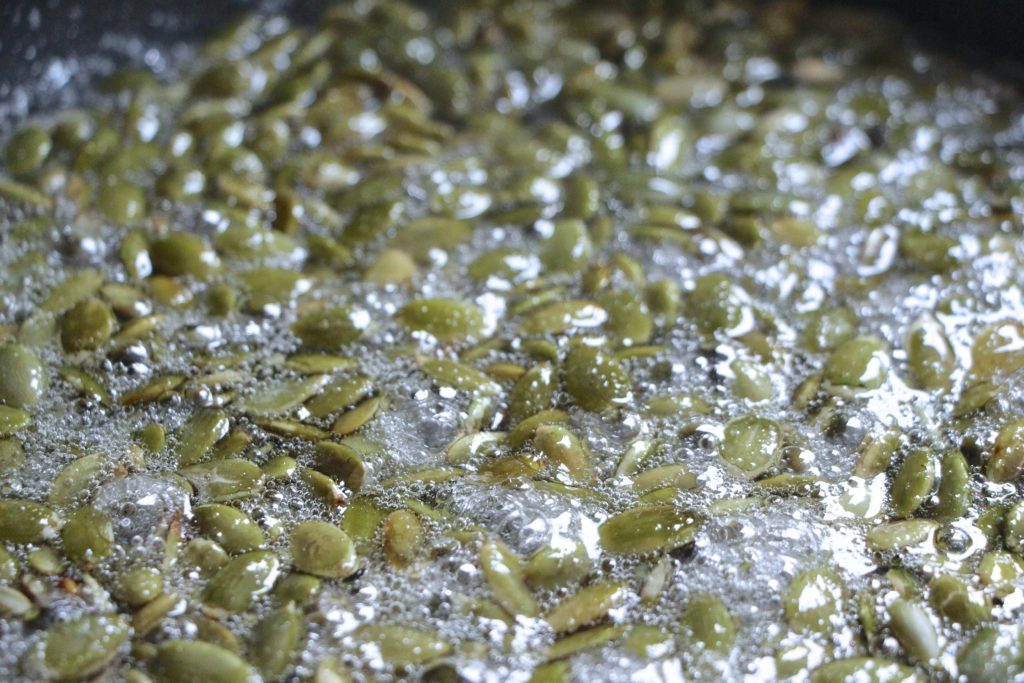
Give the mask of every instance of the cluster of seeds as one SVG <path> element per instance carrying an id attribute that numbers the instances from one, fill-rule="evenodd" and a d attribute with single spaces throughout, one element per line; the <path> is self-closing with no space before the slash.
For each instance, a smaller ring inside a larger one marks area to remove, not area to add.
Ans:
<path id="1" fill-rule="evenodd" d="M 160 67 L 86 71 L 78 108 L 33 117 L 7 137 L 0 192 L 0 677 L 11 680 L 241 683 L 262 680 L 564 683 L 570 681 L 1010 681 L 1024 676 L 1024 309 L 1020 273 L 1024 271 L 1024 102 L 1007 86 L 905 42 L 897 25 L 842 9 L 810 10 L 801 0 L 586 3 L 542 0 L 444 2 L 429 12 L 401 2 L 362 0 L 329 9 L 316 27 L 294 27 L 278 16 L 247 17 Z"/>

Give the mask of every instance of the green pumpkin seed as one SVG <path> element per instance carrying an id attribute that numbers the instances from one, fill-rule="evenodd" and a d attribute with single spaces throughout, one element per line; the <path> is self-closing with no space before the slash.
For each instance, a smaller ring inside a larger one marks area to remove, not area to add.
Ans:
<path id="1" fill-rule="evenodd" d="M 752 479 L 778 464 L 782 451 L 782 431 L 777 423 L 754 415 L 747 415 L 729 422 L 725 427 L 720 453 L 723 460 L 733 467 L 742 475 Z"/>
<path id="2" fill-rule="evenodd" d="M 55 538 L 64 522 L 52 508 L 35 502 L 9 499 L 0 501 L 0 541 L 18 544 L 36 544 Z"/>
<path id="3" fill-rule="evenodd" d="M 287 414 L 312 397 L 318 394 L 322 388 L 326 386 L 329 381 L 329 375 L 314 375 L 295 379 L 283 381 L 267 386 L 258 388 L 256 392 L 241 399 L 237 404 L 239 410 L 259 417 L 272 417 Z"/>
<path id="4" fill-rule="evenodd" d="M 1003 537 L 1007 549 L 1016 553 L 1020 553 L 1024 552 L 1024 502 L 1017 502 L 1008 510 L 1003 521 Z"/>
<path id="5" fill-rule="evenodd" d="M 939 524 L 933 520 L 912 519 L 878 525 L 867 532 L 867 545 L 869 549 L 876 552 L 895 551 L 930 542 L 938 528 Z"/>
<path id="6" fill-rule="evenodd" d="M 265 537 L 262 530 L 248 514 L 236 508 L 220 504 L 205 504 L 195 508 L 193 512 L 201 533 L 220 544 L 229 553 L 239 553 L 259 549 L 265 542 Z"/>
<path id="7" fill-rule="evenodd" d="M 603 581 L 584 588 L 574 595 L 567 598 L 550 610 L 544 618 L 557 633 L 571 632 L 605 618 L 611 610 L 618 608 L 625 603 L 629 595 L 628 589 L 623 583 Z"/>
<path id="8" fill-rule="evenodd" d="M 605 551 L 614 554 L 636 554 L 652 552 L 659 550 L 671 550 L 688 545 L 693 542 L 703 522 L 702 516 L 692 511 L 668 504 L 658 504 L 633 508 L 610 518 L 599 527 L 600 542 Z"/>
<path id="9" fill-rule="evenodd" d="M 333 507 L 346 504 L 348 499 L 342 488 L 330 477 L 322 473 L 309 468 L 300 468 L 299 477 L 312 497 L 319 500 L 328 507 Z"/>
<path id="10" fill-rule="evenodd" d="M 841 619 L 846 599 L 846 589 L 839 577 L 828 568 L 812 568 L 797 575 L 790 584 L 783 599 L 783 606 L 787 620 L 792 628 L 798 631 L 824 632 L 834 627 L 836 620 Z"/>
<path id="11" fill-rule="evenodd" d="M 956 362 L 953 350 L 942 326 L 934 317 L 926 314 L 918 318 L 911 326 L 907 333 L 906 343 L 908 367 L 916 387 L 926 390 L 948 390 L 952 383 L 952 377 Z"/>
<path id="12" fill-rule="evenodd" d="M 291 602 L 265 615 L 253 630 L 250 652 L 250 659 L 255 668 L 268 680 L 277 680 L 286 674 L 289 669 L 303 632 L 302 614 Z"/>
<path id="13" fill-rule="evenodd" d="M 54 479 L 48 497 L 48 502 L 52 505 L 59 507 L 74 505 L 90 495 L 96 484 L 104 475 L 106 457 L 99 454 L 94 454 L 81 457 L 72 462 L 61 470 Z"/>
<path id="14" fill-rule="evenodd" d="M 228 650 L 210 643 L 199 641 L 169 640 L 160 644 L 151 665 L 151 669 L 157 680 L 169 683 L 253 683 L 259 679 L 246 662 Z"/>
<path id="15" fill-rule="evenodd" d="M 97 198 L 97 207 L 110 222 L 120 225 L 133 225 L 139 223 L 145 216 L 147 209 L 145 194 L 140 187 L 125 182 L 117 182 L 102 187 Z"/>
<path id="16" fill-rule="evenodd" d="M 293 334 L 308 348 L 328 352 L 338 351 L 343 347 L 360 339 L 370 326 L 371 320 L 369 313 L 362 309 L 345 307 L 335 307 L 318 311 L 302 316 L 292 327 Z"/>
<path id="17" fill-rule="evenodd" d="M 161 400 L 167 397 L 176 389 L 184 383 L 185 377 L 181 375 L 168 375 L 155 378 L 122 395 L 119 401 L 123 406 L 127 406 Z"/>
<path id="18" fill-rule="evenodd" d="M 223 460 L 195 465 L 183 469 L 178 472 L 196 488 L 199 499 L 208 502 L 228 502 L 234 500 L 250 498 L 259 494 L 263 484 L 262 473 L 257 465 L 241 459 L 225 459 Z"/>
<path id="19" fill-rule="evenodd" d="M 550 233 L 545 239 L 540 254 L 540 259 L 546 270 L 552 272 L 576 273 L 582 271 L 588 264 L 592 256 L 593 248 L 589 234 L 583 221 L 576 219 L 566 219 L 557 221 L 552 225 Z"/>
<path id="20" fill-rule="evenodd" d="M 1002 630 L 995 628 L 984 628 L 975 635 L 958 654 L 957 665 L 959 673 L 969 683 L 987 683 L 991 681 L 1009 681 L 1019 677 L 1024 671 L 1024 658 L 1021 654 L 1021 642 L 1024 638 L 1019 626 L 1011 631 Z"/>
<path id="21" fill-rule="evenodd" d="M 208 606 L 230 612 L 242 612 L 249 608 L 254 599 L 270 591 L 279 574 L 280 562 L 276 555 L 267 551 L 255 551 L 240 555 L 228 561 L 208 582 L 202 593 L 202 601 Z"/>
<path id="22" fill-rule="evenodd" d="M 439 386 L 449 386 L 459 390 L 477 394 L 496 394 L 500 392 L 500 386 L 486 374 L 469 365 L 455 361 L 444 359 L 429 359 L 420 363 L 424 373 L 431 377 Z"/>
<path id="23" fill-rule="evenodd" d="M 698 484 L 696 476 L 684 465 L 667 465 L 653 468 L 637 475 L 633 479 L 633 489 L 639 496 L 659 488 L 670 487 L 676 489 L 694 489 Z"/>
<path id="24" fill-rule="evenodd" d="M 61 340 L 64 350 L 69 353 L 88 350 L 96 350 L 109 340 L 117 326 L 116 319 L 110 305 L 97 299 L 87 299 L 73 306 L 64 316 L 61 323 Z"/>
<path id="25" fill-rule="evenodd" d="M 276 599 L 286 604 L 292 602 L 302 605 L 316 600 L 320 592 L 322 582 L 318 577 L 302 574 L 294 573 L 281 577 L 275 585 L 272 593 Z"/>
<path id="26" fill-rule="evenodd" d="M 536 428 L 533 444 L 537 451 L 544 455 L 546 459 L 557 467 L 565 469 L 575 481 L 584 482 L 592 480 L 595 475 L 590 451 L 570 430 L 560 425 L 541 425 Z"/>
<path id="27" fill-rule="evenodd" d="M 205 459 L 211 448 L 227 434 L 230 427 L 230 420 L 224 412 L 217 410 L 207 410 L 199 413 L 187 422 L 177 433 L 177 454 L 179 467 L 186 467 L 200 462 Z"/>
<path id="28" fill-rule="evenodd" d="M 631 380 L 626 370 L 612 357 L 597 348 L 580 345 L 570 350 L 565 362 L 565 389 L 580 407 L 593 411 L 602 411 L 613 405 L 627 402 L 632 396 Z"/>
<path id="29" fill-rule="evenodd" d="M 929 584 L 929 600 L 933 608 L 946 619 L 968 628 L 974 627 L 990 619 L 992 615 L 992 600 L 980 590 L 970 587 L 962 580 L 952 575 L 946 574 L 934 578 Z"/>
<path id="30" fill-rule="evenodd" d="M 38 170 L 49 155 L 53 145 L 50 134 L 44 128 L 28 125 L 21 128 L 13 135 L 9 139 L 4 151 L 4 160 L 9 171 L 14 175 L 19 176 L 28 175 Z"/>
<path id="31" fill-rule="evenodd" d="M 608 313 L 594 302 L 582 300 L 567 300 L 554 302 L 536 309 L 523 318 L 520 328 L 523 333 L 528 335 L 547 334 L 562 334 L 575 329 L 585 329 L 600 326 L 608 320 Z"/>
<path id="32" fill-rule="evenodd" d="M 935 515 L 942 519 L 953 519 L 961 517 L 967 513 L 973 498 L 971 487 L 971 475 L 966 458 L 958 450 L 950 450 L 942 455 L 940 467 L 941 476 L 937 494 L 938 501 L 934 509 Z"/>
<path id="33" fill-rule="evenodd" d="M 936 465 L 934 455 L 928 449 L 918 449 L 909 454 L 902 463 L 893 480 L 891 492 L 893 503 L 893 513 L 900 517 L 910 517 L 932 493 L 936 477 Z"/>
<path id="34" fill-rule="evenodd" d="M 369 399 L 339 416 L 332 425 L 332 432 L 341 436 L 345 436 L 357 431 L 373 419 L 384 406 L 384 398 L 377 396 Z"/>
<path id="35" fill-rule="evenodd" d="M 683 619 L 688 629 L 696 641 L 700 643 L 704 648 L 724 653 L 730 650 L 736 637 L 736 624 L 726 605 L 717 597 L 710 595 L 701 595 L 690 600 L 686 608 Z"/>
<path id="36" fill-rule="evenodd" d="M 1024 323 L 1014 320 L 1004 320 L 984 327 L 978 334 L 973 343 L 971 352 L 972 356 L 971 371 L 978 380 L 989 380 L 998 375 L 1006 375 L 1024 367 Z"/>
<path id="37" fill-rule="evenodd" d="M 307 402 L 306 407 L 313 416 L 322 418 L 346 408 L 351 407 L 373 393 L 374 385 L 370 378 L 360 375 L 349 378 L 342 379 L 329 384 L 326 388 Z"/>
<path id="38" fill-rule="evenodd" d="M 856 390 L 871 390 L 880 388 L 887 378 L 889 361 L 885 344 L 880 339 L 873 337 L 856 337 L 837 346 L 826 362 L 824 368 L 824 379 L 831 384 Z"/>
<path id="39" fill-rule="evenodd" d="M 324 578 L 344 578 L 355 572 L 358 566 L 358 562 L 353 541 L 341 529 L 328 523 L 317 521 L 307 521 L 299 524 L 292 530 L 290 539 L 293 565 L 300 571 Z"/>
<path id="40" fill-rule="evenodd" d="M 82 507 L 71 514 L 61 532 L 65 553 L 69 560 L 80 565 L 91 565 L 111 554 L 115 548 L 113 522 L 107 514 L 92 507 Z"/>
<path id="41" fill-rule="evenodd" d="M 483 575 L 495 600 L 511 615 L 536 616 L 539 612 L 536 600 L 526 585 L 521 561 L 512 551 L 499 541 L 487 540 L 479 552 L 479 561 Z"/>
<path id="42" fill-rule="evenodd" d="M 414 332 L 425 332 L 443 343 L 464 341 L 479 337 L 484 329 L 484 318 L 483 311 L 474 305 L 450 299 L 416 299 L 398 310 L 395 317 L 404 326 Z"/>
<path id="43" fill-rule="evenodd" d="M 532 555 L 523 568 L 522 574 L 529 585 L 548 589 L 578 581 L 588 574 L 592 567 L 592 562 L 584 545 L 578 541 L 569 545 L 545 546 Z"/>
<path id="44" fill-rule="evenodd" d="M 31 620 L 37 618 L 40 612 L 39 608 L 22 592 L 13 588 L 6 586 L 0 586 L 0 616 L 7 618 L 16 618 L 24 620 Z"/>
<path id="45" fill-rule="evenodd" d="M 319 441 L 316 446 L 315 457 L 316 469 L 340 483 L 356 494 L 363 486 L 366 476 L 366 466 L 357 451 L 347 445 L 325 441 Z"/>
<path id="46" fill-rule="evenodd" d="M 117 599 L 131 607 L 139 607 L 151 601 L 163 593 L 164 583 L 162 574 L 156 569 L 151 567 L 137 566 L 129 569 L 120 574 L 116 579 L 112 590 Z"/>
<path id="47" fill-rule="evenodd" d="M 654 321 L 645 301 L 634 292 L 623 290 L 604 293 L 598 300 L 599 305 L 606 311 L 608 316 L 605 328 L 625 345 L 630 346 L 648 343 L 654 331 Z"/>
<path id="48" fill-rule="evenodd" d="M 116 656 L 121 647 L 128 639 L 130 630 L 126 622 L 117 615 L 91 614 L 69 621 L 55 623 L 46 633 L 42 648 L 41 664 L 47 680 L 71 681 L 91 676 L 103 670 Z"/>
<path id="49" fill-rule="evenodd" d="M 900 599 L 893 602 L 889 607 L 890 625 L 896 637 L 903 649 L 912 660 L 926 664 L 938 655 L 940 651 L 937 633 L 926 610 L 916 603 Z"/>
<path id="50" fill-rule="evenodd" d="M 0 405 L 0 436 L 6 436 L 15 433 L 30 423 L 31 419 L 30 415 L 26 412 L 16 408 Z"/>
<path id="51" fill-rule="evenodd" d="M 853 475 L 865 479 L 870 479 L 886 471 L 890 464 L 892 457 L 900 447 L 901 435 L 899 431 L 894 429 L 889 429 L 879 435 L 869 434 L 865 437 L 860 447 L 857 460 L 854 466 Z"/>
<path id="52" fill-rule="evenodd" d="M 0 402 L 15 408 L 28 408 L 39 402 L 47 393 L 49 386 L 49 377 L 47 369 L 33 352 L 20 344 L 1 344 L 0 349 Z"/>
<path id="53" fill-rule="evenodd" d="M 810 350 L 816 352 L 830 351 L 854 336 L 856 332 L 858 322 L 854 313 L 845 307 L 819 309 L 810 315 L 807 325 L 803 332 L 804 345 Z"/>
<path id="54" fill-rule="evenodd" d="M 109 392 L 98 379 L 86 371 L 70 366 L 66 366 L 59 371 L 59 377 L 73 387 L 82 398 L 107 406 L 112 402 Z"/>
<path id="55" fill-rule="evenodd" d="M 1006 424 L 1001 428 L 996 438 L 991 455 L 986 465 L 985 474 L 990 481 L 1001 483 L 1013 482 L 1024 476 L 1024 419 L 1017 419 Z"/>
<path id="56" fill-rule="evenodd" d="M 363 278 L 368 282 L 382 285 L 407 283 L 412 280 L 416 273 L 416 264 L 412 257 L 404 251 L 397 249 L 386 249 L 380 255 L 375 263 L 367 269 Z"/>
<path id="57" fill-rule="evenodd" d="M 910 667 L 886 659 L 873 657 L 853 657 L 834 661 L 816 668 L 810 675 L 810 683 L 922 683 L 923 679 Z"/>
<path id="58" fill-rule="evenodd" d="M 397 510 L 387 515 L 382 524 L 382 543 L 385 555 L 393 567 L 404 568 L 411 564 L 419 553 L 422 546 L 423 538 L 422 525 L 415 514 L 407 510 Z"/>
<path id="59" fill-rule="evenodd" d="M 409 666 L 420 665 L 451 653 L 452 647 L 448 641 L 435 633 L 421 629 L 389 624 L 370 624 L 359 627 L 353 634 L 357 642 L 372 645 L 374 652 L 386 662 L 394 666 Z"/>
<path id="60" fill-rule="evenodd" d="M 212 576 L 229 561 L 229 557 L 226 550 L 216 542 L 203 538 L 195 538 L 188 542 L 183 551 L 183 559 L 185 563 L 198 569 L 203 576 Z"/>
<path id="61" fill-rule="evenodd" d="M 560 639 L 547 650 L 547 659 L 555 660 L 570 656 L 580 651 L 596 647 L 615 640 L 623 636 L 626 631 L 626 627 L 617 625 L 607 624 L 577 632 Z"/>
<path id="62" fill-rule="evenodd" d="M 59 315 L 69 310 L 77 303 L 94 295 L 100 289 L 104 280 L 103 276 L 99 271 L 92 269 L 83 269 L 74 273 L 54 288 L 39 306 L 44 310 Z"/>
<path id="63" fill-rule="evenodd" d="M 701 329 L 709 334 L 719 330 L 732 338 L 748 332 L 753 322 L 753 312 L 748 301 L 748 295 L 724 274 L 710 274 L 698 278 L 694 289 L 687 298 L 687 311 Z"/>
<path id="64" fill-rule="evenodd" d="M 355 359 L 348 357 L 336 356 L 321 354 L 294 354 L 284 362 L 283 367 L 303 375 L 311 375 L 336 373 L 355 368 L 358 364 Z"/>

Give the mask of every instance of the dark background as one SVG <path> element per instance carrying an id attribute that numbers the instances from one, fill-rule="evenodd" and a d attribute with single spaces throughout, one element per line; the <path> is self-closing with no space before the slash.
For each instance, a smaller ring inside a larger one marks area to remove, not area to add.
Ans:
<path id="1" fill-rule="evenodd" d="M 155 44 L 168 44 L 174 41 L 206 35 L 229 19 L 255 7 L 287 13 L 299 21 L 313 22 L 330 0 L 110 0 L 0 0 L 0 103 L 10 96 L 9 86 L 34 79 L 46 58 L 72 56 L 102 51 L 99 38 L 108 32 L 139 35 Z M 1024 0 L 816 0 L 820 3 L 871 6 L 898 16 L 922 39 L 977 63 L 993 66 L 1008 62 L 1024 62 Z M 423 0 L 428 5 L 439 0 Z"/>

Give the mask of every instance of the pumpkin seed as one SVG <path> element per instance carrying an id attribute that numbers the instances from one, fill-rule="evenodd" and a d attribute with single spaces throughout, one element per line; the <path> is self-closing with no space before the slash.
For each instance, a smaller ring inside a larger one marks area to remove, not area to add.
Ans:
<path id="1" fill-rule="evenodd" d="M 73 620 L 56 623 L 48 629 L 44 641 L 42 655 L 43 670 L 47 679 L 63 681 L 76 680 L 93 675 L 103 670 L 115 657 L 129 636 L 129 627 L 123 619 L 115 615 L 91 614 Z"/>
<path id="2" fill-rule="evenodd" d="M 889 360 L 885 344 L 878 338 L 865 336 L 853 338 L 838 345 L 828 358 L 823 369 L 825 380 L 833 385 L 859 390 L 870 390 L 877 389 L 887 380 Z"/>
<path id="3" fill-rule="evenodd" d="M 226 563 L 213 576 L 202 591 L 202 600 L 207 606 L 230 612 L 242 612 L 249 608 L 254 599 L 269 592 L 277 578 L 280 568 L 280 561 L 276 555 L 268 551 L 254 551 L 239 555 Z"/>
<path id="4" fill-rule="evenodd" d="M 329 381 L 329 375 L 314 375 L 295 379 L 282 381 L 268 386 L 258 388 L 256 392 L 241 399 L 237 405 L 239 410 L 259 417 L 272 417 L 287 414 L 318 393 Z"/>
<path id="5" fill-rule="evenodd" d="M 436 634 L 426 630 L 391 624 L 370 624 L 359 627 L 354 633 L 357 642 L 371 645 L 375 653 L 384 661 L 394 666 L 414 666 L 423 664 L 451 653 L 452 645 L 445 639 Z"/>
<path id="6" fill-rule="evenodd" d="M 9 500 L 0 500 L 0 541 L 18 544 L 36 544 L 55 538 L 63 525 L 63 521 L 53 509 L 45 505 L 29 501 Z"/>
<path id="7" fill-rule="evenodd" d="M 96 350 L 109 340 L 116 328 L 116 319 L 110 305 L 97 299 L 90 298 L 80 302 L 70 309 L 64 316 L 61 323 L 61 340 L 64 351 L 70 353 L 89 350 Z"/>
<path id="8" fill-rule="evenodd" d="M 196 507 L 193 512 L 201 533 L 218 543 L 229 553 L 235 554 L 258 549 L 265 543 L 265 537 L 262 530 L 250 516 L 239 509 L 221 504 L 211 503 Z"/>
<path id="9" fill-rule="evenodd" d="M 787 620 L 793 629 L 800 631 L 824 632 L 833 627 L 834 623 L 841 618 L 847 596 L 844 584 L 834 572 L 826 568 L 812 568 L 799 573 L 790 584 L 783 599 L 783 606 Z"/>
<path id="10" fill-rule="evenodd" d="M 279 679 L 286 674 L 289 669 L 303 632 L 302 616 L 299 610 L 290 602 L 266 615 L 253 630 L 250 657 L 253 665 L 266 679 L 273 680 Z"/>
<path id="11" fill-rule="evenodd" d="M 929 584 L 929 600 L 934 609 L 945 618 L 969 629 L 991 619 L 992 607 L 990 598 L 980 591 L 969 586 L 962 580 L 950 574 L 936 576 Z"/>
<path id="12" fill-rule="evenodd" d="M 782 433 L 778 423 L 753 415 L 747 415 L 731 421 L 725 427 L 720 453 L 722 459 L 747 478 L 753 478 L 778 464 L 782 451 Z"/>
<path id="13" fill-rule="evenodd" d="M 248 461 L 232 458 L 190 466 L 178 471 L 196 488 L 199 499 L 213 503 L 220 503 L 249 498 L 259 494 L 263 484 L 262 474 L 258 466 Z"/>
<path id="14" fill-rule="evenodd" d="M 0 401 L 14 408 L 28 408 L 39 402 L 47 393 L 49 386 L 49 376 L 46 368 L 31 350 L 19 344 L 1 344 L 0 349 Z"/>
<path id="15" fill-rule="evenodd" d="M 567 545 L 552 545 L 543 547 L 529 558 L 522 570 L 523 577 L 529 585 L 548 589 L 568 584 L 581 579 L 591 571 L 592 563 L 585 546 L 580 541 Z"/>
<path id="16" fill-rule="evenodd" d="M 850 658 L 837 660 L 814 669 L 810 677 L 811 683 L 918 683 L 922 680 L 914 670 L 901 664 L 881 658 L 871 657 L 852 657 Z"/>
<path id="17" fill-rule="evenodd" d="M 724 653 L 730 650 L 736 637 L 736 624 L 725 604 L 717 597 L 710 595 L 700 595 L 690 600 L 686 608 L 683 619 L 693 638 L 705 648 Z"/>
<path id="18" fill-rule="evenodd" d="M 403 568 L 412 563 L 422 546 L 422 525 L 415 514 L 407 510 L 397 510 L 387 515 L 382 524 L 382 542 L 385 555 L 393 566 Z"/>
<path id="19" fill-rule="evenodd" d="M 334 352 L 360 339 L 370 326 L 371 320 L 369 313 L 362 309 L 349 307 L 333 307 L 307 314 L 298 319 L 292 327 L 293 334 L 308 348 L 328 352 Z"/>
<path id="20" fill-rule="evenodd" d="M 1024 476 L 1024 419 L 1018 419 L 1005 424 L 1000 430 L 996 438 L 991 455 L 986 465 L 985 473 L 987 478 L 991 481 L 999 483 L 1012 482 Z"/>
<path id="21" fill-rule="evenodd" d="M 574 480 L 582 482 L 590 481 L 595 475 L 592 462 L 592 457 L 588 448 L 568 429 L 560 425 L 541 425 L 536 428 L 533 444 L 537 451 L 543 454 L 547 460 L 558 467 L 567 470 Z"/>
<path id="22" fill-rule="evenodd" d="M 877 552 L 894 551 L 930 542 L 938 528 L 939 524 L 931 520 L 911 519 L 878 525 L 867 532 L 867 545 L 869 549 Z"/>
<path id="23" fill-rule="evenodd" d="M 214 444 L 226 436 L 230 427 L 230 420 L 224 412 L 217 410 L 207 410 L 199 413 L 187 422 L 177 433 L 177 454 L 179 467 L 186 467 L 202 461 L 207 455 Z"/>
<path id="24" fill-rule="evenodd" d="M 576 329 L 585 329 L 600 326 L 608 320 L 608 313 L 594 302 L 582 300 L 569 300 L 551 303 L 536 309 L 524 317 L 520 326 L 522 332 L 529 335 L 548 334 L 561 334 Z"/>
<path id="25" fill-rule="evenodd" d="M 647 553 L 659 550 L 672 550 L 693 543 L 704 519 L 695 512 L 669 504 L 659 504 L 633 508 L 610 518 L 599 527 L 600 542 L 605 551 L 615 554 Z"/>
<path id="26" fill-rule="evenodd" d="M 918 449 L 909 454 L 902 463 L 893 480 L 891 493 L 893 501 L 893 513 L 900 517 L 907 517 L 913 514 L 931 494 L 936 480 L 936 465 L 934 456 L 928 449 Z"/>
<path id="27" fill-rule="evenodd" d="M 325 441 L 317 442 L 315 455 L 316 469 L 342 484 L 350 490 L 356 493 L 362 488 L 366 477 L 366 467 L 357 451 L 347 445 Z"/>
<path id="28" fill-rule="evenodd" d="M 500 390 L 500 386 L 484 373 L 469 365 L 455 361 L 444 359 L 429 359 L 420 363 L 424 373 L 431 377 L 439 386 L 449 386 L 464 391 L 477 394 L 497 394 Z"/>
<path id="29" fill-rule="evenodd" d="M 485 579 L 495 600 L 508 612 L 513 615 L 536 616 L 539 612 L 536 600 L 526 585 L 521 561 L 501 541 L 489 540 L 482 545 L 479 555 L 479 562 Z"/>
<path id="30" fill-rule="evenodd" d="M 571 632 L 605 618 L 609 612 L 623 605 L 629 597 L 629 591 L 623 583 L 603 581 L 583 588 L 575 594 L 565 599 L 548 612 L 545 619 L 556 633 Z"/>
<path id="31" fill-rule="evenodd" d="M 474 305 L 450 299 L 417 299 L 399 309 L 395 317 L 404 326 L 414 332 L 425 332 L 443 343 L 464 341 L 479 337 L 484 329 L 484 318 L 483 311 Z"/>
<path id="32" fill-rule="evenodd" d="M 199 641 L 169 640 L 158 645 L 156 655 L 151 664 L 151 669 L 158 681 L 181 683 L 252 683 L 258 679 L 250 667 L 239 657 L 231 652 L 211 643 Z"/>
<path id="33" fill-rule="evenodd" d="M 358 564 L 354 544 L 347 534 L 337 527 L 324 522 L 312 520 L 300 523 L 291 532 L 290 539 L 293 565 L 300 571 L 324 578 L 344 578 L 356 571 Z"/>
<path id="34" fill-rule="evenodd" d="M 616 404 L 621 404 L 630 400 L 632 393 L 631 381 L 628 373 L 616 360 L 597 348 L 579 345 L 570 350 L 565 362 L 565 389 L 579 406 L 587 410 L 602 411 Z"/>
<path id="35" fill-rule="evenodd" d="M 550 661 L 570 656 L 580 651 L 596 647 L 615 640 L 623 636 L 626 631 L 626 627 L 617 625 L 607 624 L 576 632 L 560 639 L 547 650 L 547 657 Z"/>

